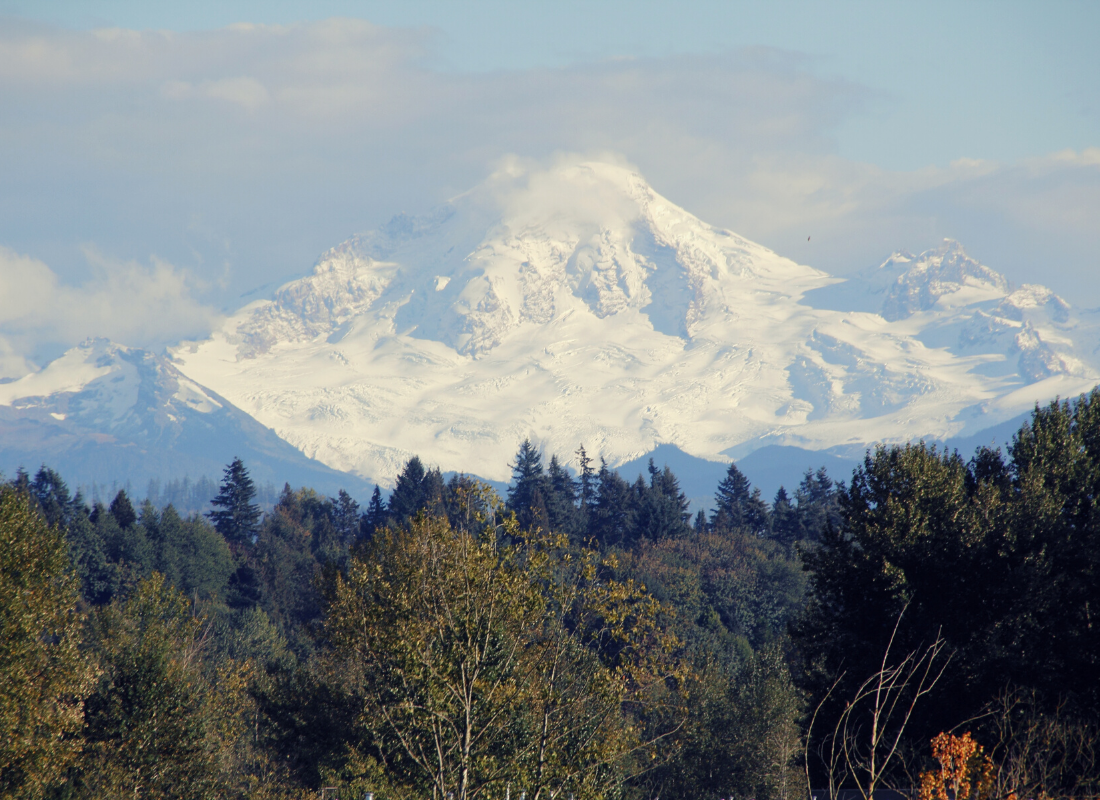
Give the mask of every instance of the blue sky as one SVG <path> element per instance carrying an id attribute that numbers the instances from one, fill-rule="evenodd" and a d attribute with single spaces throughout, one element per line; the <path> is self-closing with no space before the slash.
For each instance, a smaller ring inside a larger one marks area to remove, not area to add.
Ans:
<path id="1" fill-rule="evenodd" d="M 976 257 L 1018 282 L 1044 282 L 1077 304 L 1100 304 L 1100 3 L 843 3 L 465 2 L 161 3 L 0 0 L 0 169 L 0 281 L 15 285 L 32 261 L 41 275 L 43 304 L 53 291 L 134 285 L 184 294 L 178 317 L 118 330 L 111 311 L 87 320 L 87 331 L 155 342 L 197 332 L 244 291 L 301 275 L 321 250 L 400 211 L 419 212 L 481 180 L 506 155 L 545 160 L 560 152 L 607 153 L 635 164 L 659 191 L 709 222 L 729 227 L 792 258 L 840 274 L 876 264 L 896 249 L 921 250 L 947 235 L 961 240 Z M 40 348 L 51 317 L 0 305 L 0 365 Z"/>

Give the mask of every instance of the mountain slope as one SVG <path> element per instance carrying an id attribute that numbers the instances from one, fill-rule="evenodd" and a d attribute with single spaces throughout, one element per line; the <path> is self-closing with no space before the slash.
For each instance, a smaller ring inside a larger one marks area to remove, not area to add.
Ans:
<path id="1" fill-rule="evenodd" d="M 21 466 L 32 472 L 44 463 L 59 471 L 71 484 L 129 480 L 142 490 L 151 478 L 220 477 L 225 465 L 237 455 L 244 459 L 254 478 L 262 483 L 288 481 L 334 494 L 343 486 L 364 496 L 368 486 L 355 476 L 343 475 L 317 462 L 313 462 L 216 393 L 186 377 L 164 357 L 97 338 L 72 349 L 40 371 L 0 386 L 0 468 L 10 475 Z"/>
<path id="2" fill-rule="evenodd" d="M 665 443 L 712 461 L 740 457 L 766 444 L 861 450 L 868 442 L 965 435 L 1017 415 L 1038 400 L 1085 391 L 1097 382 L 1096 326 L 1038 286 L 1013 291 L 1000 275 L 970 259 L 955 243 L 918 258 L 899 254 L 861 281 L 841 281 L 697 219 L 662 197 L 631 170 L 602 163 L 573 163 L 543 172 L 504 171 L 424 218 L 397 217 L 381 231 L 352 238 L 322 256 L 311 274 L 242 309 L 208 340 L 174 348 L 174 364 L 194 381 L 213 389 L 310 456 L 336 469 L 390 480 L 415 452 L 432 462 L 502 480 L 519 441 L 528 435 L 551 452 L 570 455 L 581 442 L 614 465 L 636 458 Z"/>

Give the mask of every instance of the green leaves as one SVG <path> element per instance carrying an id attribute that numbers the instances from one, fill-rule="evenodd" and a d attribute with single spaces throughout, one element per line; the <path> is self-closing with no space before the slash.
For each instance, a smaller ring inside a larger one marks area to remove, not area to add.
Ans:
<path id="1" fill-rule="evenodd" d="M 812 601 L 797 628 L 797 638 L 805 656 L 807 684 L 819 699 L 842 671 L 856 682 L 875 670 L 868 654 L 881 653 L 900 608 L 909 605 L 896 644 L 901 652 L 917 651 L 941 633 L 956 656 L 912 735 L 921 742 L 975 714 L 1006 684 L 1033 689 L 1051 708 L 1067 698 L 1090 714 L 1100 710 L 1100 628 L 1089 619 L 1100 599 L 1100 393 L 1070 403 L 1056 402 L 1035 412 L 1014 438 L 1008 464 L 995 452 L 981 448 L 970 462 L 923 444 L 879 448 L 868 457 L 840 498 L 844 524 L 824 537 L 820 548 L 805 554 L 813 585 Z M 850 697 L 850 687 L 840 686 L 837 693 Z"/>
<path id="2" fill-rule="evenodd" d="M 81 618 L 77 611 L 77 585 L 69 567 L 66 544 L 59 529 L 46 526 L 26 495 L 5 486 L 0 488 L 0 797 L 41 798 L 50 786 L 60 783 L 79 752 L 83 702 L 90 689 L 93 673 L 79 649 Z"/>
<path id="3" fill-rule="evenodd" d="M 322 636 L 332 647 L 331 675 L 349 683 L 362 700 L 358 751 L 373 746 L 407 788 L 465 799 L 500 793 L 509 781 L 536 797 L 565 788 L 585 797 L 600 797 L 614 791 L 632 753 L 647 747 L 645 725 L 624 717 L 624 703 L 633 702 L 641 710 L 651 692 L 664 692 L 664 681 L 671 673 L 670 644 L 655 624 L 658 606 L 635 586 L 603 580 L 597 554 L 570 552 L 566 538 L 518 531 L 513 516 L 501 516 L 498 508 L 481 518 L 481 533 L 457 531 L 443 518 L 421 514 L 403 528 L 378 531 L 368 547 L 355 554 L 345 575 L 333 573 L 326 588 L 327 608 Z"/>
<path id="4" fill-rule="evenodd" d="M 126 602 L 117 601 L 95 613 L 92 628 L 94 645 L 102 664 L 102 675 L 86 706 L 86 742 L 80 777 L 81 794 L 88 797 L 135 796 L 154 798 L 210 798 L 220 795 L 219 752 L 222 745 L 216 735 L 217 715 L 213 691 L 202 661 L 204 622 L 191 614 L 190 604 L 182 595 L 166 586 L 163 576 L 158 573 L 138 585 Z"/>

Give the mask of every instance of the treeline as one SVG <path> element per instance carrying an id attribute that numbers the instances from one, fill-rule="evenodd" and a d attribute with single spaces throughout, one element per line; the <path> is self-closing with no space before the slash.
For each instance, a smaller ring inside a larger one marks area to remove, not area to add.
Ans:
<path id="1" fill-rule="evenodd" d="M 333 499 L 287 485 L 266 514 L 243 462 L 229 464 L 209 515 L 181 515 L 172 504 L 133 503 L 125 492 L 90 506 L 49 469 L 19 474 L 0 493 L 0 795 L 17 797 L 293 797 L 332 786 L 340 797 L 528 798 L 786 797 L 891 788 L 921 798 L 1079 796 L 1100 793 L 1096 744 L 1100 661 L 1100 395 L 1037 410 L 1004 456 L 982 448 L 968 460 L 921 444 L 875 450 L 845 486 L 819 470 L 767 503 L 733 464 L 717 489 L 713 513 L 692 515 L 674 474 L 653 464 L 632 482 L 578 449 L 576 475 L 526 441 L 519 447 L 506 499 L 466 476 L 444 477 L 412 457 L 386 499 L 378 488 L 363 508 L 344 491 Z"/>
<path id="2" fill-rule="evenodd" d="M 843 485 L 835 485 L 824 468 L 806 473 L 792 498 L 782 486 L 770 506 L 733 463 L 716 490 L 713 512 L 690 514 L 689 503 L 670 467 L 658 468 L 650 458 L 647 476 L 639 475 L 631 483 L 601 460 L 598 471 L 582 445 L 576 453 L 578 468 L 575 478 L 553 454 L 547 464 L 538 448 L 526 439 L 521 445 L 513 463 L 513 476 L 507 492 L 507 508 L 515 514 L 520 528 L 550 530 L 565 535 L 577 545 L 591 544 L 601 548 L 630 548 L 640 542 L 687 538 L 703 533 L 743 532 L 792 547 L 799 541 L 816 540 L 830 523 L 835 527 L 840 522 L 838 498 Z M 377 486 L 363 516 L 363 532 L 403 521 L 423 508 L 431 514 L 446 515 L 456 493 L 471 485 L 471 479 L 459 474 L 446 482 L 438 468 L 426 469 L 419 457 L 412 457 L 399 475 L 387 504 Z"/>

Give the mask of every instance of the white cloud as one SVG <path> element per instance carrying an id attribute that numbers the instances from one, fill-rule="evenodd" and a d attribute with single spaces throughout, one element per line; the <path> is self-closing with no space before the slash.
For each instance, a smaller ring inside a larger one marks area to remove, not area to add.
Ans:
<path id="1" fill-rule="evenodd" d="M 207 95 L 214 98 L 225 100 L 238 105 L 249 111 L 254 111 L 269 101 L 270 97 L 266 87 L 254 78 L 246 77 L 236 77 L 209 82 L 204 88 Z"/>
<path id="2" fill-rule="evenodd" d="M 192 297 L 192 279 L 184 272 L 156 258 L 149 266 L 109 259 L 92 248 L 85 251 L 91 274 L 80 287 L 65 283 L 43 261 L 0 247 L 0 377 L 27 372 L 32 367 L 28 357 L 45 345 L 69 347 L 90 336 L 102 336 L 128 345 L 153 346 L 209 333 L 218 318 L 216 313 Z"/>
<path id="3" fill-rule="evenodd" d="M 838 156 L 832 131 L 879 100 L 874 92 L 846 81 L 819 77 L 805 56 L 763 48 L 713 56 L 622 59 L 563 68 L 469 74 L 434 70 L 431 31 L 388 29 L 353 19 L 283 26 L 247 25 L 193 33 L 106 31 L 81 33 L 26 26 L 0 31 L 0 171 L 0 242 L 29 253 L 69 252 L 68 260 L 50 257 L 55 270 L 83 282 L 75 242 L 94 241 L 111 253 L 160 253 L 213 285 L 228 270 L 228 289 L 235 293 L 302 274 L 321 250 L 400 211 L 418 212 L 481 181 L 506 153 L 546 162 L 559 152 L 614 153 L 636 165 L 659 191 L 707 221 L 736 230 L 802 262 L 840 273 L 876 262 L 898 248 L 920 249 L 950 235 L 1017 281 L 1039 282 L 1100 305 L 1096 253 L 1100 251 L 1100 150 L 1068 151 L 1013 165 L 973 158 L 910 172 L 893 172 Z"/>

